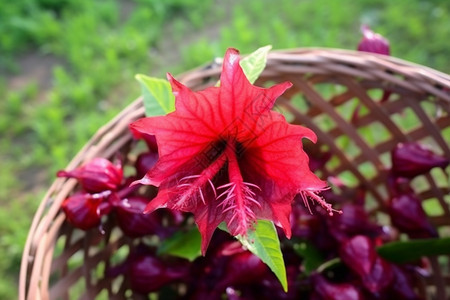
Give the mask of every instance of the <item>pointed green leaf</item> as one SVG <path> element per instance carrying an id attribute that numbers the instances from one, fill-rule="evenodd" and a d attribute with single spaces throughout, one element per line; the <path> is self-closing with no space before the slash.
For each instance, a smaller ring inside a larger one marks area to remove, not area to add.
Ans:
<path id="1" fill-rule="evenodd" d="M 399 263 L 412 262 L 419 259 L 424 256 L 447 255 L 450 253 L 450 237 L 440 238 L 420 239 L 404 241 L 399 241 L 388 243 L 377 248 L 378 254 L 387 260 L 392 262 Z"/>
<path id="2" fill-rule="evenodd" d="M 187 259 L 192 261 L 201 255 L 201 236 L 197 228 L 198 227 L 193 226 L 188 232 L 179 231 L 169 238 L 163 240 L 157 251 L 158 255 L 167 254 Z"/>
<path id="3" fill-rule="evenodd" d="M 273 223 L 265 220 L 260 220 L 259 219 L 254 231 L 250 230 L 249 231 L 246 237 L 238 236 L 236 237 L 242 244 L 246 248 L 261 259 L 273 272 L 279 280 L 283 288 L 286 293 L 288 288 L 286 271 L 283 256 L 281 250 L 277 232 Z"/>
<path id="4" fill-rule="evenodd" d="M 268 52 L 271 50 L 272 46 L 268 45 L 269 46 L 262 47 L 256 50 L 256 51 L 245 57 L 239 62 L 246 76 L 250 83 L 254 83 L 260 75 L 264 69 L 266 65 Z"/>
<path id="5" fill-rule="evenodd" d="M 145 111 L 146 116 L 156 116 L 165 115 L 175 110 L 175 98 L 172 92 L 171 86 L 168 81 L 163 79 L 151 77 L 142 74 L 138 74 L 134 77 L 137 79 L 141 86 Z"/>

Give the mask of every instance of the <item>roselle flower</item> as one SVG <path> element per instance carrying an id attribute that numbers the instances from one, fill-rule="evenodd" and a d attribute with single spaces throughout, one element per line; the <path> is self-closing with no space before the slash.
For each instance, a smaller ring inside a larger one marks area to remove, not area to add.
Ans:
<path id="1" fill-rule="evenodd" d="M 438 234 L 435 228 L 430 222 L 422 206 L 421 201 L 414 193 L 410 192 L 408 193 L 403 193 L 392 197 L 388 203 L 388 211 L 391 218 L 391 221 L 394 226 L 403 232 L 407 233 L 412 238 L 424 238 L 437 237 Z"/>
<path id="2" fill-rule="evenodd" d="M 146 213 L 164 207 L 193 213 L 202 237 L 202 252 L 205 252 L 213 232 L 220 222 L 224 221 L 232 235 L 245 235 L 258 219 L 267 219 L 282 227 L 287 237 L 291 236 L 289 217 L 292 202 L 296 194 L 301 194 L 306 205 L 310 197 L 332 214 L 334 209 L 316 194 L 326 188 L 326 184 L 315 176 L 308 167 L 308 158 L 302 148 L 301 139 L 306 137 L 315 143 L 316 135 L 310 130 L 300 126 L 289 124 L 281 114 L 271 110 L 275 101 L 291 84 L 287 82 L 279 84 L 267 89 L 254 86 L 247 80 L 239 63 L 239 52 L 230 48 L 225 55 L 219 87 L 211 87 L 195 93 L 168 75 L 176 100 L 175 104 L 176 110 L 165 116 L 143 118 L 131 124 L 130 128 L 137 139 L 145 135 L 155 135 L 158 146 L 159 161 L 138 183 L 159 186 L 159 194 L 146 207 Z"/>
<path id="3" fill-rule="evenodd" d="M 367 25 L 361 26 L 361 30 L 363 37 L 358 45 L 358 51 L 362 51 L 386 55 L 390 55 L 390 50 L 389 41 L 379 34 L 372 31 Z"/>
<path id="4" fill-rule="evenodd" d="M 79 192 L 65 199 L 62 204 L 62 209 L 64 212 L 69 223 L 78 228 L 85 230 L 87 230 L 100 225 L 101 219 L 102 216 L 108 214 L 111 209 L 109 202 L 105 200 L 111 193 L 109 190 L 98 194 L 92 194 L 81 192 Z"/>
<path id="5" fill-rule="evenodd" d="M 82 187 L 87 191 L 93 193 L 98 193 L 107 190 L 116 190 L 122 182 L 123 174 L 122 166 L 119 164 L 115 165 L 105 158 L 95 158 L 82 166 L 71 171 L 60 170 L 57 174 L 58 177 L 66 177 L 78 179 Z"/>
<path id="6" fill-rule="evenodd" d="M 410 142 L 406 143 L 398 143 L 391 153 L 392 165 L 392 171 L 394 175 L 408 178 L 412 178 L 418 175 L 424 174 L 436 167 L 445 168 L 449 165 L 450 159 L 439 155 L 434 152 L 426 146 L 416 142 Z"/>

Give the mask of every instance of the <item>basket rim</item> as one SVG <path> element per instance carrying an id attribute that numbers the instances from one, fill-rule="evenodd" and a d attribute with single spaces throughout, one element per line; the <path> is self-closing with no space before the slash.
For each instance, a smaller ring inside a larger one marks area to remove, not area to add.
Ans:
<path id="1" fill-rule="evenodd" d="M 387 79 L 390 75 L 394 79 L 398 76 L 403 76 L 411 80 L 411 85 L 419 83 L 417 88 L 427 93 L 433 94 L 450 106 L 450 75 L 431 68 L 395 57 L 343 49 L 310 47 L 312 48 L 296 48 L 269 51 L 267 66 L 269 67 L 277 63 L 287 67 L 298 66 L 309 68 L 322 68 L 330 72 L 347 72 L 356 76 L 365 76 Z M 60 203 L 51 200 L 52 193 L 62 186 L 65 180 L 61 178 L 56 178 L 48 189 L 36 211 L 29 229 L 22 255 L 19 280 L 19 300 L 25 300 L 27 291 L 27 277 L 30 260 L 33 256 L 31 253 L 33 240 L 35 235 L 48 227 L 52 220 L 48 218 L 48 207 L 52 205 L 52 212 L 56 213 L 59 209 Z M 74 168 L 81 163 L 87 150 L 109 132 L 113 125 L 128 120 L 131 116 L 136 118 L 142 116 L 144 111 L 142 103 L 142 97 L 138 97 L 110 121 L 99 129 L 70 162 L 66 168 L 70 169 Z M 194 82 L 205 77 L 205 73 L 216 77 L 221 71 L 221 59 L 215 59 L 214 61 L 183 73 L 177 76 L 182 83 Z M 370 72 L 372 69 L 379 72 Z M 199 70 L 203 71 L 199 74 Z"/>
<path id="2" fill-rule="evenodd" d="M 301 54 L 314 53 L 314 55 L 326 57 L 330 57 L 330 54 L 333 54 L 350 57 L 365 57 L 371 60 L 375 60 L 388 61 L 398 65 L 399 66 L 404 66 L 408 67 L 419 68 L 444 79 L 445 80 L 450 80 L 450 75 L 442 71 L 417 63 L 400 58 L 395 56 L 391 56 L 375 53 L 354 50 L 337 48 L 315 47 L 303 47 L 301 48 L 283 49 L 271 51 L 268 56 L 274 55 L 278 53 L 283 54 L 283 53 L 292 54 Z M 340 59 L 342 60 L 342 56 Z"/>

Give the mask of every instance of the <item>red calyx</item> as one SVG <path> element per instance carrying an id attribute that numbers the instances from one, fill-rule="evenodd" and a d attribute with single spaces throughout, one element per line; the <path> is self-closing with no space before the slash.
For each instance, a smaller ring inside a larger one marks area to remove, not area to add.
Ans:
<path id="1" fill-rule="evenodd" d="M 97 193 L 109 190 L 116 190 L 121 185 L 123 177 L 123 171 L 121 165 L 115 165 L 105 158 L 95 158 L 82 166 L 71 171 L 66 171 L 62 170 L 57 173 L 57 177 L 66 177 L 78 179 L 84 190 L 93 193 Z"/>
<path id="2" fill-rule="evenodd" d="M 81 229 L 86 230 L 100 225 L 101 217 L 109 213 L 111 206 L 105 199 L 110 195 L 109 191 L 97 194 L 92 194 L 80 192 L 73 195 L 64 200 L 62 207 L 68 221 L 74 226 Z"/>

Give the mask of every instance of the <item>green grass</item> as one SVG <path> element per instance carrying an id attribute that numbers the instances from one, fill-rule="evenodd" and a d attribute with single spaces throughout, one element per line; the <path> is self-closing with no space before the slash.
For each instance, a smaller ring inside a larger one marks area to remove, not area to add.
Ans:
<path id="1" fill-rule="evenodd" d="M 0 157 L 2 164 L 0 175 L 0 245 L 4 254 L 0 259 L 0 299 L 14 299 L 16 294 L 15 286 L 21 253 L 32 217 L 43 192 L 54 178 L 55 171 L 64 167 L 94 132 L 139 95 L 139 86 L 133 74 L 140 73 L 162 76 L 167 71 L 178 73 L 221 56 L 230 45 L 248 53 L 263 45 L 272 44 L 275 49 L 295 47 L 333 47 L 354 49 L 360 37 L 359 26 L 365 22 L 391 41 L 392 55 L 450 73 L 448 39 L 450 35 L 450 5 L 448 1 L 376 1 L 372 0 L 354 1 L 304 0 L 300 1 L 238 0 L 219 1 L 207 0 L 200 5 L 194 0 L 121 0 L 24 0 L 0 2 L 0 89 L 3 98 L 0 102 Z M 42 78 L 31 77 L 17 89 L 8 84 L 12 78 L 24 75 L 19 62 L 27 55 L 37 56 L 37 61 L 45 57 L 52 57 L 56 63 L 52 66 L 50 86 L 43 90 Z"/>

